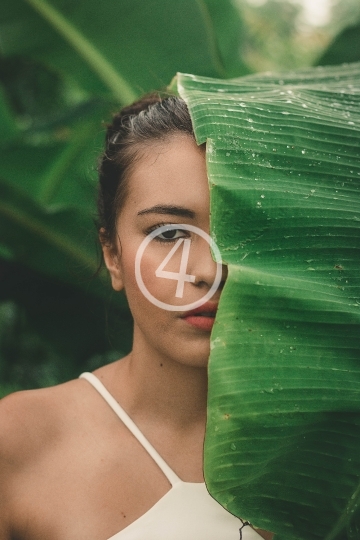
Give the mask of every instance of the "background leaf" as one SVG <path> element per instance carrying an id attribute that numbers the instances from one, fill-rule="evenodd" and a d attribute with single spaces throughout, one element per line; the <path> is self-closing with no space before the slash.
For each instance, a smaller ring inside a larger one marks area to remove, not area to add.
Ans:
<path id="1" fill-rule="evenodd" d="M 121 310 L 114 300 L 110 291 L 110 284 L 107 288 L 108 293 L 104 300 L 89 294 L 85 287 L 81 290 L 54 278 L 47 277 L 24 266 L 10 262 L 0 264 L 0 335 L 1 344 L 0 355 L 0 397 L 11 391 L 51 385 L 76 378 L 81 370 L 92 370 L 107 362 L 112 361 L 125 355 L 131 347 L 132 337 L 132 322 L 128 310 Z M 88 279 L 87 284 L 92 284 Z"/>
<path id="2" fill-rule="evenodd" d="M 0 267 L 0 298 L 4 302 L 0 308 L 0 380 L 5 392 L 18 387 L 42 386 L 74 377 L 78 372 L 109 360 L 108 351 L 115 350 L 120 356 L 130 350 L 131 325 L 126 301 L 122 295 L 112 295 L 109 283 L 97 270 L 99 259 L 95 224 L 96 172 L 98 157 L 103 149 L 105 123 L 119 107 L 146 92 L 166 85 L 178 68 L 210 75 L 228 75 L 228 66 L 232 73 L 241 74 L 246 69 L 240 57 L 240 16 L 229 0 L 223 0 L 221 12 L 210 0 L 181 0 L 175 3 L 170 0 L 108 0 L 101 4 L 92 0 L 73 2 L 65 0 L 4 0 L 0 7 L 0 79 L 2 86 L 0 97 L 0 120 L 2 127 L 0 138 Z M 96 324 L 96 312 L 104 330 L 102 336 Z M 232 31 L 221 38 L 228 21 Z M 91 336 L 86 343 L 86 327 Z M 221 16 L 218 24 L 213 18 Z"/>
<path id="3" fill-rule="evenodd" d="M 360 24 L 359 24 L 345 28 L 334 40 L 318 61 L 318 65 L 333 65 L 340 64 L 344 62 L 356 62 L 360 61 Z"/>
<path id="4" fill-rule="evenodd" d="M 168 0 L 131 1 L 107 0 L 106 8 L 94 0 L 71 2 L 60 0 L 49 2 L 45 0 L 4 0 L 0 14 L 0 29 L 3 55 L 10 55 L 27 53 L 75 79 L 82 88 L 92 93 L 115 96 L 121 101 L 126 103 L 148 90 L 165 86 L 174 74 L 174 65 L 180 69 L 211 75 L 226 74 L 217 53 L 216 37 L 208 18 L 204 18 L 207 3 L 184 0 L 175 3 Z M 105 63 L 110 69 L 106 72 L 101 71 Z M 239 60 L 239 74 L 242 67 Z"/>
<path id="5" fill-rule="evenodd" d="M 360 304 L 360 168 L 358 151 L 360 139 L 360 64 L 332 68 L 320 68 L 293 73 L 256 75 L 225 81 L 178 75 L 179 92 L 189 105 L 199 144 L 207 140 L 207 160 L 211 191 L 212 232 L 229 270 L 213 334 L 209 371 L 209 411 L 205 450 L 205 473 L 210 492 L 230 511 L 264 529 L 274 531 L 278 540 L 346 539 L 356 537 L 359 523 L 360 439 L 360 370 L 359 366 Z"/>
<path id="6" fill-rule="evenodd" d="M 219 73 L 225 77 L 230 77 L 251 72 L 251 70 L 244 60 L 241 54 L 244 47 L 244 35 L 245 31 L 243 22 L 239 15 L 239 11 L 232 2 L 220 2 L 217 0 L 197 0 L 199 6 L 208 29 L 209 41 L 212 47 L 216 47 L 216 52 L 212 57 L 219 56 L 218 69 Z"/>

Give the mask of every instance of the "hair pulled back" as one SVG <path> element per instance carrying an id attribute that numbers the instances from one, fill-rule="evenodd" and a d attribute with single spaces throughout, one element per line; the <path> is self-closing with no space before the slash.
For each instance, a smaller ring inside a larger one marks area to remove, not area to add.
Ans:
<path id="1" fill-rule="evenodd" d="M 132 166 L 149 144 L 154 141 L 164 141 L 170 136 L 180 132 L 194 137 L 190 114 L 184 101 L 180 98 L 174 96 L 163 98 L 156 94 L 149 94 L 125 108 L 113 116 L 112 123 L 107 126 L 104 151 L 99 166 L 98 220 L 101 242 L 113 244 L 116 232 L 116 218 L 125 200 L 127 193 L 127 178 Z"/>

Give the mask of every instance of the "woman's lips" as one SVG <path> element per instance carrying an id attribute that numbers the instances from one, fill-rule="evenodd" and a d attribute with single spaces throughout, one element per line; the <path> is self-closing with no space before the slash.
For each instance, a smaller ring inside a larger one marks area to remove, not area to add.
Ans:
<path id="1" fill-rule="evenodd" d="M 218 305 L 212 302 L 207 302 L 198 308 L 185 313 L 181 315 L 181 318 L 194 327 L 207 332 L 211 331 L 213 326 Z"/>

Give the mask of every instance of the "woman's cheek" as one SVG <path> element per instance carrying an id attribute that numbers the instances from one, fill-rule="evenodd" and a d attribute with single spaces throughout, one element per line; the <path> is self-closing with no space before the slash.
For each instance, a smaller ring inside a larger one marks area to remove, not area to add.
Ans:
<path id="1" fill-rule="evenodd" d="M 140 269 L 141 269 L 141 275 L 145 286 L 151 295 L 153 296 L 158 300 L 168 303 L 170 296 L 170 300 L 175 295 L 176 285 L 174 280 L 155 275 L 160 267 L 170 248 L 167 250 L 154 250 L 155 253 L 145 252 L 142 258 Z M 170 262 L 166 266 L 166 271 L 174 271 Z"/>
<path id="2" fill-rule="evenodd" d="M 147 247 L 141 256 L 140 267 L 140 271 L 142 283 L 150 295 L 159 301 L 171 305 L 180 305 L 187 302 L 185 300 L 188 289 L 185 284 L 184 297 L 180 298 L 176 296 L 182 255 L 181 249 L 176 250 L 169 259 L 168 256 L 173 247 L 173 242 L 167 245 L 154 242 Z M 127 286 L 125 283 L 125 288 L 128 296 L 130 292 L 129 288 L 136 289 L 138 295 L 142 295 L 145 301 L 148 302 L 143 293 L 135 270 L 135 262 L 138 249 L 130 252 L 124 257 L 123 262 L 124 272 L 127 279 Z M 169 273 L 164 276 L 163 272 Z"/>

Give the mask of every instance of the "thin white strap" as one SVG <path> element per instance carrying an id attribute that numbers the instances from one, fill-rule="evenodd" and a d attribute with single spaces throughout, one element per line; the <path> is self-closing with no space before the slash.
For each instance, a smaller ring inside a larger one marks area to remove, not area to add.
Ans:
<path id="1" fill-rule="evenodd" d="M 129 430 L 149 454 L 157 464 L 169 481 L 172 486 L 182 481 L 168 465 L 144 436 L 139 429 L 128 415 L 110 393 L 102 383 L 93 373 L 85 372 L 80 375 L 80 378 L 86 379 L 100 394 Z"/>

